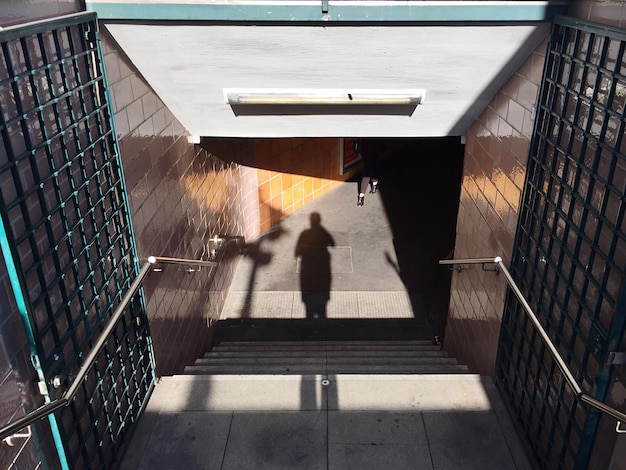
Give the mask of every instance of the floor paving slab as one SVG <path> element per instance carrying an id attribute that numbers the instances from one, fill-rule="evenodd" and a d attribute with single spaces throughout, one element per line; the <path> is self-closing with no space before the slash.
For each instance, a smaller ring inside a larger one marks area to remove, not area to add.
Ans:
<path id="1" fill-rule="evenodd" d="M 423 411 L 422 414 L 427 432 L 430 452 L 435 469 L 453 469 L 476 470 L 494 469 L 503 470 L 517 470 L 518 468 L 509 450 L 506 439 L 503 437 L 495 411 L 448 411 Z"/>
<path id="2" fill-rule="evenodd" d="M 389 375 L 345 375 L 328 376 L 330 383 L 329 390 L 329 410 L 352 410 L 408 411 L 425 410 L 491 410 L 491 401 L 483 389 L 480 376 L 473 374 Z"/>
<path id="3" fill-rule="evenodd" d="M 144 447 L 140 462 L 134 467 L 122 467 L 142 470 L 219 469 L 222 465 L 222 461 L 231 427 L 232 413 L 208 413 L 204 411 L 186 411 L 174 413 L 160 413 L 149 431 L 149 439 Z"/>
<path id="4" fill-rule="evenodd" d="M 337 412 L 329 412 L 329 434 L 328 439 L 329 469 L 336 470 L 405 469 L 411 468 L 420 469 L 433 469 L 424 424 L 421 413 L 365 412 Z"/>
<path id="5" fill-rule="evenodd" d="M 326 443 L 327 425 L 327 413 L 320 411 L 302 411 L 298 412 L 264 413 L 238 413 L 234 415 L 221 470 L 292 470 L 297 469 L 322 470 L 328 468 Z"/>
<path id="6" fill-rule="evenodd" d="M 231 375 L 191 376 L 178 376 L 170 382 L 170 394 L 160 403 L 159 411 L 172 413 L 180 411 L 202 410 L 221 411 L 294 411 L 319 410 L 325 407 L 323 395 L 326 391 L 322 385 L 324 377 L 315 375 Z"/>

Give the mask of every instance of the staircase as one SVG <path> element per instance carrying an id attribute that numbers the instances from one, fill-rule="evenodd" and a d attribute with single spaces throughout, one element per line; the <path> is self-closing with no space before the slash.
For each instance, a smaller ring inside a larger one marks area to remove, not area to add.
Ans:
<path id="1" fill-rule="evenodd" d="M 439 347 L 430 341 L 406 340 L 404 341 L 231 341 L 221 342 L 192 365 L 185 368 L 185 374 L 194 375 L 219 374 L 241 374 L 264 375 L 270 374 L 289 375 L 368 374 L 450 374 L 467 373 L 467 367 L 459 364 Z"/>

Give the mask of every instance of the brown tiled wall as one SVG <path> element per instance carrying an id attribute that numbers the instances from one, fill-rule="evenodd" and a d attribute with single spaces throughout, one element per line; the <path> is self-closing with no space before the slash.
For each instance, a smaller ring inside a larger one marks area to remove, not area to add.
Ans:
<path id="1" fill-rule="evenodd" d="M 258 194 L 261 231 L 264 231 L 282 219 L 335 187 L 348 177 L 340 174 L 340 151 L 341 139 L 331 138 L 317 138 L 315 139 L 259 139 L 256 144 L 256 160 L 258 183 Z"/>
<path id="2" fill-rule="evenodd" d="M 79 0 L 39 0 L 35 1 L 17 0 L 0 0 L 0 27 L 5 27 L 32 21 L 40 20 L 73 13 L 83 10 L 83 1 Z"/>
<path id="3" fill-rule="evenodd" d="M 545 41 L 539 46 L 495 97 L 467 132 L 463 182 L 457 224 L 457 235 L 454 257 L 462 258 L 501 256 L 506 262 L 510 261 L 525 173 L 525 167 L 533 124 L 531 117 L 541 80 L 546 47 Z M 460 273 L 455 272 L 452 280 L 450 306 L 444 348 L 475 372 L 492 376 L 494 371 L 496 351 L 504 300 L 505 286 L 502 278 L 474 267 Z M 572 2 L 570 16 L 623 28 L 626 24 L 626 3 L 606 0 Z"/>
<path id="4" fill-rule="evenodd" d="M 142 263 L 149 255 L 208 260 L 208 240 L 214 235 L 251 238 L 258 234 L 258 207 L 256 196 L 256 170 L 235 162 L 254 161 L 254 141 L 204 141 L 201 146 L 193 144 L 186 130 L 150 88 L 109 36 L 104 33 L 105 61 L 115 109 L 115 120 L 119 137 L 139 253 Z M 237 249 L 235 241 L 231 239 L 220 254 L 218 268 L 191 273 L 184 268 L 165 266 L 163 272 L 150 275 L 145 287 L 151 331 L 154 343 L 158 375 L 167 375 L 179 372 L 208 349 L 214 323 L 217 319 L 236 265 Z"/>
<path id="5" fill-rule="evenodd" d="M 622 0 L 577 0 L 570 2 L 569 15 L 581 19 L 621 28 L 626 28 L 626 3 Z"/>
<path id="6" fill-rule="evenodd" d="M 151 255 L 207 259 L 208 239 L 214 235 L 240 236 L 250 241 L 279 221 L 336 186 L 350 175 L 340 175 L 340 139 L 233 139 L 203 138 L 199 146 L 192 144 L 184 128 L 149 87 L 109 36 L 104 33 L 105 61 L 115 109 L 115 115 L 140 257 L 144 259 Z M 168 265 L 162 275 L 152 274 L 146 285 L 148 308 L 157 362 L 157 372 L 161 375 L 179 372 L 209 348 L 212 330 L 208 325 L 217 319 L 230 283 L 237 259 L 237 247 L 233 245 L 220 262 L 220 267 L 208 278 L 202 274 L 192 275 Z"/>
<path id="7" fill-rule="evenodd" d="M 508 263 L 511 255 L 525 173 L 525 167 L 533 124 L 532 116 L 542 74 L 546 44 L 542 43 L 497 94 L 467 132 L 463 177 L 457 224 L 454 258 L 468 258 L 500 256 Z M 452 279 L 450 306 L 445 338 L 445 349 L 469 367 L 471 371 L 491 376 L 494 372 L 495 358 L 506 285 L 502 277 L 484 271 L 479 267 L 470 267 L 461 273 L 455 272 Z"/>

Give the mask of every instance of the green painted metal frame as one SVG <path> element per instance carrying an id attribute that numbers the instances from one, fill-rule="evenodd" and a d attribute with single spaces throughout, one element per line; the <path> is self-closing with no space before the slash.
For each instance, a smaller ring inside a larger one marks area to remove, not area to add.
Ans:
<path id="1" fill-rule="evenodd" d="M 607 401 L 610 382 L 617 380 L 626 385 L 623 377 L 618 379 L 617 370 L 607 363 L 607 355 L 625 343 L 626 317 L 626 295 L 623 283 L 626 272 L 626 234 L 624 228 L 626 177 L 626 118 L 623 94 L 626 90 L 626 72 L 623 68 L 626 31 L 562 17 L 555 19 L 548 51 L 533 138 L 531 144 L 526 180 L 511 266 L 516 279 L 578 380 L 601 401 Z M 507 297 L 496 368 L 497 382 L 508 398 L 510 407 L 519 420 L 528 443 L 542 468 L 586 468 L 591 456 L 598 428 L 599 413 L 579 406 L 525 318 L 516 299 L 510 293 Z"/>
<path id="2" fill-rule="evenodd" d="M 549 21 L 555 16 L 567 14 L 568 2 L 562 1 L 512 1 L 452 2 L 395 1 L 391 0 L 375 1 L 344 0 L 294 1 L 213 1 L 191 0 L 187 2 L 166 2 L 108 1 L 86 0 L 86 10 L 97 12 L 101 19 L 144 21 L 210 21 L 275 22 L 338 22 L 342 23 L 351 22 L 365 23 L 380 22 L 524 22 Z"/>
<path id="3" fill-rule="evenodd" d="M 30 358 L 40 384 L 45 403 L 51 403 L 50 395 L 45 375 L 41 367 L 41 363 L 36 345 L 37 344 L 30 318 L 28 314 L 30 310 L 27 306 L 28 300 L 23 294 L 23 284 L 18 273 L 14 260 L 14 252 L 9 241 L 4 214 L 3 212 L 0 216 L 0 248 L 2 251 L 10 281 L 17 305 L 18 310 L 26 336 L 30 353 Z M 48 415 L 48 421 L 61 467 L 64 469 L 69 468 L 57 421 L 55 415 Z M 4 206 L 4 202 L 0 193 L 0 206 Z"/>
<path id="4" fill-rule="evenodd" d="M 0 195 L 0 238 L 8 272 L 28 336 L 34 364 L 48 401 L 61 391 L 51 387 L 53 377 L 67 383 L 139 272 L 139 265 L 103 56 L 98 34 L 98 22 L 94 13 L 84 13 L 0 31 L 4 72 L 0 66 L 0 132 L 4 145 L 0 168 L 2 191 Z M 131 428 L 145 406 L 155 382 L 154 360 L 143 292 L 139 291 L 84 382 L 81 391 L 69 407 L 49 418 L 63 468 L 95 465 L 108 467 L 122 444 L 124 434 Z"/>

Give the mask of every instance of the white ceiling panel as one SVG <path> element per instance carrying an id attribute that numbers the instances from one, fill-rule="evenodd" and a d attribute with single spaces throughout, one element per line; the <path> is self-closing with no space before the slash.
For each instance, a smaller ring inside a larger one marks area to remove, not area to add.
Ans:
<path id="1" fill-rule="evenodd" d="M 201 136 L 262 137 L 370 136 L 393 137 L 416 137 L 462 135 L 488 102 L 548 32 L 547 24 L 423 26 L 331 26 L 265 25 L 261 26 L 158 24 L 145 25 L 110 23 L 107 28 L 163 101 L 192 134 Z M 410 116 L 388 114 L 236 115 L 224 98 L 223 88 L 394 89 L 426 89 L 426 99 Z"/>

